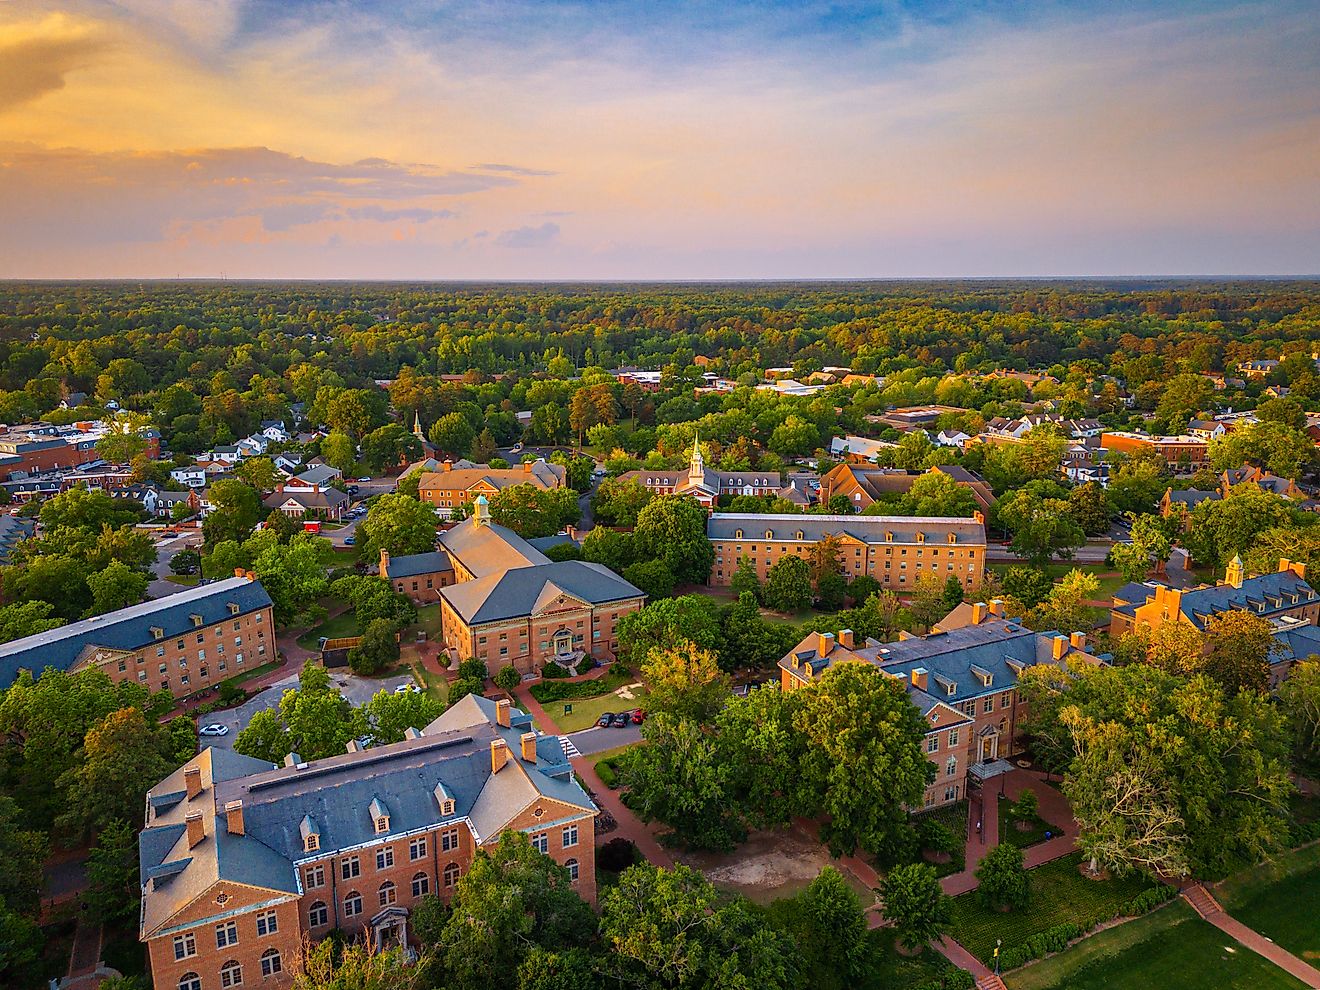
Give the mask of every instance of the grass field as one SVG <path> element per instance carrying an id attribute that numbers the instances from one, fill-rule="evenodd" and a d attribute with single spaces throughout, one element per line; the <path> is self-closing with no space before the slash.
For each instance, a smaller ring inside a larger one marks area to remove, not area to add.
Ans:
<path id="1" fill-rule="evenodd" d="M 422 606 L 418 608 L 418 621 L 405 632 L 405 639 L 411 634 L 413 639 L 418 628 L 424 630 L 427 634 L 428 639 L 433 641 L 439 638 L 441 630 L 441 608 L 439 604 Z"/>
<path id="2" fill-rule="evenodd" d="M 320 637 L 335 638 L 358 636 L 360 632 L 354 614 L 350 610 L 327 620 L 319 625 L 312 628 L 298 637 L 297 642 L 302 648 L 313 650 L 317 649 Z"/>
<path id="3" fill-rule="evenodd" d="M 1031 900 L 1025 909 L 1002 913 L 983 907 L 975 891 L 956 897 L 953 902 L 953 919 L 950 934 L 977 957 L 989 962 L 992 957 L 996 938 L 1003 939 L 1005 946 L 1011 946 L 1058 924 L 1067 923 L 1083 924 L 1116 911 L 1143 890 L 1153 886 L 1154 882 L 1141 877 L 1097 881 L 1085 878 L 1079 872 L 1080 854 L 1075 853 L 1029 871 Z"/>
<path id="4" fill-rule="evenodd" d="M 1150 914 L 1096 934 L 1057 955 L 1012 972 L 1004 978 L 1010 990 L 1172 990 L 1195 990 L 1212 987 L 1218 990 L 1290 990 L 1304 985 L 1196 916 L 1190 906 L 1179 900 Z"/>
<path id="5" fill-rule="evenodd" d="M 356 547 L 334 547 L 331 553 L 330 568 L 350 566 L 356 565 L 358 561 L 358 552 Z"/>
<path id="6" fill-rule="evenodd" d="M 1314 844 L 1279 856 L 1272 862 L 1241 873 L 1219 885 L 1213 893 L 1232 916 L 1313 965 L 1320 964 L 1320 845 Z"/>
<path id="7" fill-rule="evenodd" d="M 448 681 L 442 676 L 431 672 L 418 662 L 410 665 L 415 680 L 422 685 L 427 693 L 443 704 L 447 701 L 448 689 Z"/>
<path id="8" fill-rule="evenodd" d="M 630 700 L 623 699 L 613 693 L 590 698 L 546 703 L 542 703 L 546 711 L 565 733 L 578 731 L 594 724 L 597 718 L 604 712 L 618 712 L 644 706 L 645 688 L 633 689 L 634 698 Z M 563 712 L 566 704 L 572 705 L 572 712 L 566 716 Z"/>

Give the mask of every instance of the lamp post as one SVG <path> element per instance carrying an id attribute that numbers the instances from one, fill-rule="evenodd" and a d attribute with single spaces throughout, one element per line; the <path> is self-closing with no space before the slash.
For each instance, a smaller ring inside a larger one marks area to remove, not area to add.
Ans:
<path id="1" fill-rule="evenodd" d="M 1000 975 L 1000 948 L 1003 940 L 997 937 L 994 952 L 995 974 L 996 976 Z"/>

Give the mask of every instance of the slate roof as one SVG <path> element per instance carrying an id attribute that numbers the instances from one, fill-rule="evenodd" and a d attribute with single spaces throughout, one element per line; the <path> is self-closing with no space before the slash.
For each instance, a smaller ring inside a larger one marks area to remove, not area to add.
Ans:
<path id="1" fill-rule="evenodd" d="M 580 561 L 546 562 L 535 567 L 518 567 L 502 572 L 489 573 L 482 577 L 440 589 L 439 593 L 469 625 L 497 621 L 531 614 L 541 604 L 560 592 L 592 604 L 645 597 L 641 590 L 602 565 Z"/>
<path id="2" fill-rule="evenodd" d="M 532 538 L 527 541 L 532 547 L 543 553 L 553 547 L 568 544 L 577 545 L 577 542 L 565 533 L 559 533 L 548 536 Z"/>
<path id="3" fill-rule="evenodd" d="M 236 577 L 193 588 L 160 599 L 139 604 L 0 645 L 0 687 L 11 684 L 21 668 L 31 670 L 37 677 L 46 666 L 68 671 L 86 648 L 94 646 L 129 651 L 141 648 L 155 641 L 150 631 L 153 626 L 162 628 L 164 640 L 194 631 L 191 614 L 201 615 L 203 627 L 231 618 L 229 603 L 236 603 L 242 616 L 272 605 L 270 597 L 259 582 Z"/>
<path id="4" fill-rule="evenodd" d="M 971 517 L 939 517 L 714 513 L 707 521 L 707 537 L 712 540 L 736 540 L 736 530 L 743 530 L 742 540 L 752 541 L 769 539 L 773 541 L 798 541 L 797 532 L 802 531 L 804 541 L 817 542 L 828 534 L 849 535 L 868 544 L 885 544 L 887 531 L 893 533 L 893 543 L 917 543 L 918 534 L 924 534 L 924 541 L 935 545 L 946 545 L 950 534 L 955 534 L 960 544 L 985 544 L 984 524 Z"/>
<path id="5" fill-rule="evenodd" d="M 521 759 L 521 734 L 531 730 L 531 717 L 513 708 L 508 728 L 497 725 L 495 703 L 469 695 L 410 740 L 284 768 L 215 748 L 208 749 L 185 765 L 201 768 L 203 792 L 195 799 L 186 799 L 183 767 L 150 790 L 148 825 L 139 837 L 144 903 L 141 929 L 145 936 L 168 928 L 173 918 L 218 880 L 231 880 L 293 897 L 300 893 L 295 863 L 310 856 L 323 859 L 338 850 L 393 838 L 405 833 L 449 821 L 470 823 L 480 842 L 490 841 L 540 794 L 593 814 L 596 808 L 575 780 L 558 739 L 538 735 L 535 763 Z M 245 835 L 229 835 L 223 810 L 230 801 L 242 801 Z M 201 811 L 206 838 L 189 849 L 184 822 L 188 811 Z M 497 774 L 491 771 L 491 742 L 502 738 L 509 747 L 509 760 Z M 438 786 L 456 803 L 452 814 L 443 816 L 435 794 Z M 305 854 L 302 836 L 311 828 L 320 836 L 319 851 Z M 377 834 L 373 812 L 388 811 L 389 832 Z"/>
<path id="6" fill-rule="evenodd" d="M 1181 504 L 1191 507 L 1208 500 L 1219 500 L 1221 497 L 1219 492 L 1214 490 L 1200 490 L 1192 488 L 1183 490 L 1170 489 L 1166 494 L 1171 503 Z"/>
<path id="7" fill-rule="evenodd" d="M 485 482 L 497 490 L 521 484 L 531 484 L 543 490 L 565 486 L 566 468 L 562 465 L 552 464 L 542 459 L 530 463 L 530 470 L 521 465 L 504 469 L 499 469 L 481 465 L 470 468 L 463 468 L 453 465 L 450 471 L 426 472 L 419 478 L 419 490 L 436 489 L 466 491 L 481 482 Z"/>
<path id="8" fill-rule="evenodd" d="M 296 480 L 308 484 L 325 485 L 342 477 L 342 472 L 335 468 L 325 465 L 317 465 L 296 476 Z"/>
<path id="9" fill-rule="evenodd" d="M 329 509 L 345 505 L 349 500 L 349 496 L 335 488 L 326 488 L 319 491 L 278 490 L 265 498 L 262 504 L 269 508 L 277 508 L 292 500 L 305 509 Z"/>
<path id="10" fill-rule="evenodd" d="M 24 539 L 32 537 L 35 531 L 35 521 L 31 519 L 25 519 L 6 514 L 0 516 L 0 563 L 8 562 L 11 553 L 18 542 Z"/>
<path id="11" fill-rule="evenodd" d="M 390 556 L 387 567 L 389 579 L 395 579 L 453 570 L 453 565 L 448 554 L 442 551 L 399 556 Z"/>
<path id="12" fill-rule="evenodd" d="M 512 530 L 494 523 L 475 525 L 476 519 L 470 519 L 440 535 L 441 548 L 479 578 L 499 573 L 506 570 L 550 563 L 550 559 Z"/>
<path id="13" fill-rule="evenodd" d="M 1244 610 L 1267 616 L 1296 607 L 1292 597 L 1297 595 L 1298 603 L 1315 600 L 1316 593 L 1306 581 L 1290 571 L 1281 571 L 1244 580 L 1240 589 L 1227 584 L 1184 591 L 1180 600 L 1180 610 L 1197 629 L 1204 629 L 1203 616 L 1212 616 L 1221 612 L 1236 609 Z"/>

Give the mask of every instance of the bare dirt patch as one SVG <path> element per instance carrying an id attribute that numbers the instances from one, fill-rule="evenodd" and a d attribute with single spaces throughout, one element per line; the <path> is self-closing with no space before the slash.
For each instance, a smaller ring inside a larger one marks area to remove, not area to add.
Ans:
<path id="1" fill-rule="evenodd" d="M 747 842 L 728 854 L 705 852 L 676 852 L 676 859 L 702 872 L 711 883 L 723 890 L 743 895 L 759 904 L 793 896 L 807 886 L 827 864 L 835 866 L 858 892 L 867 906 L 874 900 L 874 894 L 829 855 L 828 851 L 797 828 L 785 830 L 753 833 Z"/>

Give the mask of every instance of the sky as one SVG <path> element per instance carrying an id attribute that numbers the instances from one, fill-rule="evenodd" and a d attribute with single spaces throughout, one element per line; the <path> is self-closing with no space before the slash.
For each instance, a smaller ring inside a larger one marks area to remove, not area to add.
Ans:
<path id="1" fill-rule="evenodd" d="M 1314 0 L 1243 3 L 1099 2 L 626 0 L 0 0 L 0 278 L 695 279 L 1168 275 L 1304 275 L 1320 273 L 1320 17 Z"/>

